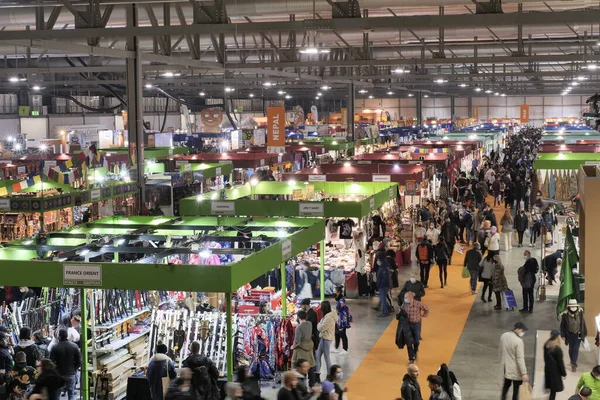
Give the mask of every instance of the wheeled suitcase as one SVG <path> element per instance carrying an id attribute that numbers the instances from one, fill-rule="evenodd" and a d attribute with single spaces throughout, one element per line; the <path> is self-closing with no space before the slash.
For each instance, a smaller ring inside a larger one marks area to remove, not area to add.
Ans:
<path id="1" fill-rule="evenodd" d="M 510 289 L 508 289 L 503 292 L 503 297 L 504 307 L 507 311 L 509 309 L 513 310 L 517 308 L 517 304 L 516 299 L 514 295 L 514 292 Z"/>

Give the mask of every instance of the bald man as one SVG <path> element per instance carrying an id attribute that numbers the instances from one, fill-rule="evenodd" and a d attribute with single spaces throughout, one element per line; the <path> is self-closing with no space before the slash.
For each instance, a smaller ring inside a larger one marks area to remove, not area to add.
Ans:
<path id="1" fill-rule="evenodd" d="M 423 400 L 421 393 L 420 386 L 418 382 L 419 372 L 419 367 L 414 363 L 408 365 L 407 370 L 407 374 L 405 374 L 401 388 L 401 400 Z"/>

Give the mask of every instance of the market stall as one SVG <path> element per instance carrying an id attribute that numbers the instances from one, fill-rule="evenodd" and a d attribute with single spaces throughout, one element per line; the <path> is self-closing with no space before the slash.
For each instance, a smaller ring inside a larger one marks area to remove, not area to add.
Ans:
<path id="1" fill-rule="evenodd" d="M 203 353 L 213 359 L 221 373 L 231 380 L 237 364 L 250 364 L 251 371 L 260 362 L 259 377 L 267 379 L 288 368 L 293 340 L 289 326 L 287 296 L 281 296 L 280 301 L 272 303 L 279 312 L 265 316 L 236 314 L 235 310 L 254 302 L 243 287 L 252 280 L 278 267 L 281 282 L 286 282 L 286 262 L 318 241 L 323 249 L 324 220 L 305 219 L 249 221 L 245 219 L 215 217 L 174 219 L 165 217 L 112 217 L 86 226 L 11 243 L 0 250 L 0 260 L 11 260 L 0 264 L 4 287 L 47 287 L 33 300 L 16 299 L 3 308 L 2 324 L 14 334 L 24 325 L 37 324 L 51 335 L 63 317 L 69 318 L 76 313 L 81 316 L 81 341 L 83 360 L 81 387 L 83 398 L 89 398 L 88 368 L 90 359 L 97 387 L 108 400 L 120 399 L 126 396 L 127 378 L 138 368 L 145 366 L 157 342 L 165 343 L 174 359 L 180 366 L 192 340 L 202 341 Z M 221 293 L 212 310 L 202 312 L 195 305 L 196 292 Z M 129 269 L 135 269 L 135 273 L 123 273 Z M 265 369 L 272 373 L 270 377 L 264 374 Z M 93 334 L 87 338 L 88 326 Z M 267 328 L 263 320 L 272 322 Z M 241 229 L 246 235 L 237 235 Z M 66 291 L 61 288 L 79 288 Z"/>

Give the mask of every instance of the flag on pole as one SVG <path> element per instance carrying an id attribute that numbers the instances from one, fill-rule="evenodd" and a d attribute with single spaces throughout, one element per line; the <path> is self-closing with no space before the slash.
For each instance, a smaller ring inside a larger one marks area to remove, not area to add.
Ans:
<path id="1" fill-rule="evenodd" d="M 556 311 L 559 314 L 566 310 L 569 299 L 574 297 L 573 276 L 572 269 L 577 266 L 578 258 L 577 250 L 573 238 L 570 228 L 567 228 L 564 249 L 563 260 L 560 275 L 560 281 L 561 281 Z"/>

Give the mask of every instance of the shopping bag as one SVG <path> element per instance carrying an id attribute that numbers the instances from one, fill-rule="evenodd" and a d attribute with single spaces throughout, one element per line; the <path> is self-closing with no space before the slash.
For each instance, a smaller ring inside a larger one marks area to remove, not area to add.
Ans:
<path id="1" fill-rule="evenodd" d="M 581 350 L 587 352 L 591 351 L 591 348 L 589 342 L 587 338 L 584 338 L 581 342 Z"/>
<path id="2" fill-rule="evenodd" d="M 522 384 L 519 388 L 519 400 L 532 400 L 532 389 L 528 382 Z"/>
<path id="3" fill-rule="evenodd" d="M 468 269 L 466 268 L 468 267 L 463 267 L 462 272 L 462 278 L 466 278 L 464 279 L 470 278 L 470 273 Z"/>
<path id="4" fill-rule="evenodd" d="M 552 241 L 552 234 L 551 232 L 547 232 L 546 235 L 545 240 L 545 244 L 550 244 Z"/>

